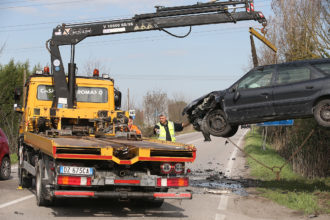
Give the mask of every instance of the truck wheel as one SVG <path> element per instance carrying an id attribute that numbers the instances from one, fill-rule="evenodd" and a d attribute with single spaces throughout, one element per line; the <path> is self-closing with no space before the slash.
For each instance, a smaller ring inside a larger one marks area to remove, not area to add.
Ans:
<path id="1" fill-rule="evenodd" d="M 48 192 L 42 179 L 43 179 L 44 173 L 45 172 L 44 167 L 42 160 L 40 160 L 39 159 L 38 164 L 36 171 L 36 195 L 37 205 L 40 206 L 47 206 L 51 205 L 52 201 L 52 199 L 47 199 L 51 196 L 48 195 Z"/>
<path id="2" fill-rule="evenodd" d="M 314 117 L 318 124 L 324 127 L 330 128 L 330 99 L 324 99 L 326 100 L 322 100 L 317 103 L 314 110 Z"/>
<path id="3" fill-rule="evenodd" d="M 231 136 L 235 134 L 235 128 L 234 128 L 229 124 L 228 123 L 225 114 L 222 110 L 218 109 L 211 111 L 208 113 L 206 115 L 203 119 L 202 126 L 202 130 L 206 131 L 205 132 L 217 137 L 228 137 L 228 135 L 232 134 Z"/>
<path id="4" fill-rule="evenodd" d="M 11 172 L 11 165 L 9 157 L 7 157 L 7 156 L 3 158 L 2 161 L 0 168 L 0 179 L 5 180 L 9 179 Z"/>

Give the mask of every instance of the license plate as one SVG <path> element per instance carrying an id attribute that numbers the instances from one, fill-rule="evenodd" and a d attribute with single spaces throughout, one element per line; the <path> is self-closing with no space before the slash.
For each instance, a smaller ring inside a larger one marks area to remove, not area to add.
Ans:
<path id="1" fill-rule="evenodd" d="M 66 166 L 60 166 L 60 174 L 64 174 L 79 175 L 93 175 L 93 168 L 83 167 Z"/>

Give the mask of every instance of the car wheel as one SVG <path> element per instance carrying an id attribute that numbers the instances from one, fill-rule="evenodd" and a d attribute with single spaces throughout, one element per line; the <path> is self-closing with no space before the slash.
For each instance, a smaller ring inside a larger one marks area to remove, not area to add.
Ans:
<path id="1" fill-rule="evenodd" d="M 207 133 L 209 133 L 214 136 L 219 137 L 224 137 L 228 135 L 232 132 L 232 126 L 228 124 L 226 117 L 223 111 L 219 109 L 211 111 L 203 118 L 202 126 L 202 130 Z"/>
<path id="2" fill-rule="evenodd" d="M 322 100 L 316 104 L 314 111 L 314 117 L 318 124 L 324 127 L 330 128 L 330 100 L 328 99 L 324 99 L 326 100 Z"/>
<path id="3" fill-rule="evenodd" d="M 227 134 L 222 137 L 225 137 L 226 138 L 234 136 L 237 132 L 238 130 L 238 126 L 231 126 L 231 131 Z"/>
<path id="4" fill-rule="evenodd" d="M 2 160 L 2 162 L 0 168 L 0 179 L 5 180 L 9 179 L 11 172 L 11 165 L 9 157 L 4 157 Z"/>
<path id="5" fill-rule="evenodd" d="M 44 168 L 42 160 L 39 160 L 36 172 L 36 195 L 37 205 L 40 206 L 50 206 L 53 200 L 52 199 L 48 199 L 48 197 L 50 197 L 43 181 L 42 182 L 43 176 Z"/>

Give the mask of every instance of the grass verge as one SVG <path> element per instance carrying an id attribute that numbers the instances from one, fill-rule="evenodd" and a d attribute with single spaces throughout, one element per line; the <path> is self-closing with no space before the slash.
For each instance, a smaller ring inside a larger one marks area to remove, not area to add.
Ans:
<path id="1" fill-rule="evenodd" d="M 257 189 L 261 194 L 261 195 L 289 208 L 296 210 L 302 211 L 306 214 L 314 214 L 325 213 L 330 214 L 330 178 L 314 179 L 312 180 L 304 178 L 293 172 L 290 165 L 286 165 L 282 170 L 280 174 L 281 181 L 276 181 L 276 174 L 270 170 L 262 166 L 250 158 L 248 157 L 247 161 L 251 170 L 250 174 L 255 178 L 258 179 L 259 184 Z M 273 167 L 275 166 L 280 167 L 286 161 L 279 155 L 268 143 L 265 150 L 262 149 L 262 138 L 260 134 L 256 132 L 250 132 L 245 138 L 245 148 L 246 152 L 269 167 Z"/>
<path id="2" fill-rule="evenodd" d="M 11 165 L 12 164 L 14 164 L 18 162 L 18 158 L 16 153 L 12 153 L 14 154 L 10 154 Z"/>

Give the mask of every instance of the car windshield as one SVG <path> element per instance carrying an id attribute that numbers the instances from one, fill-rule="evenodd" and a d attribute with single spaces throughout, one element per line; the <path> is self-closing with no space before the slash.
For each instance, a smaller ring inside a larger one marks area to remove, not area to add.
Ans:
<path id="1" fill-rule="evenodd" d="M 108 101 L 108 91 L 106 88 L 92 87 L 78 87 L 76 91 L 76 96 L 77 102 L 81 102 L 100 103 L 107 103 Z M 37 95 L 37 99 L 40 100 L 49 101 L 53 100 L 53 96 L 54 92 L 53 86 L 47 85 L 39 85 L 38 88 Z"/>

